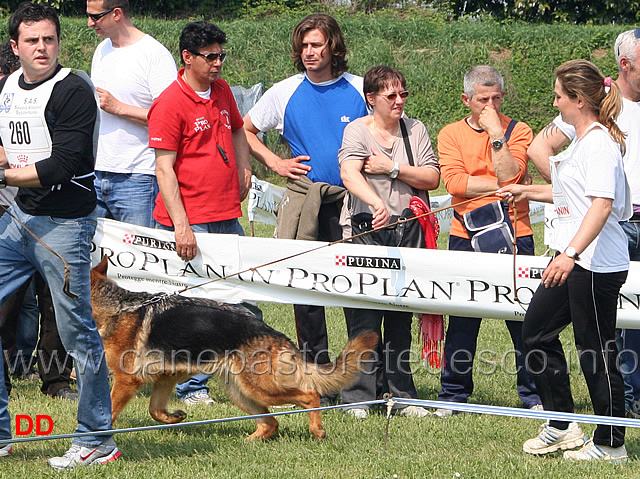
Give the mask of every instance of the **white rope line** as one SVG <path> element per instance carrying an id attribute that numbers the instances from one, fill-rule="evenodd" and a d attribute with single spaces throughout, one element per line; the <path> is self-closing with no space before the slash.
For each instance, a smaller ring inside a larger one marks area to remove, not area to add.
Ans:
<path id="1" fill-rule="evenodd" d="M 475 413 L 501 416 L 551 420 L 631 427 L 640 427 L 640 419 L 634 419 L 594 415 L 535 410 L 519 408 L 439 401 L 403 398 L 390 398 L 386 400 L 377 400 L 307 409 L 299 409 L 275 412 L 264 414 L 213 419 L 172 424 L 163 424 L 148 426 L 79 433 L 6 439 L 0 441 L 0 445 L 49 440 L 75 438 L 91 436 L 110 436 L 115 434 L 179 428 L 199 425 L 214 424 L 303 413 L 336 409 L 342 409 L 380 404 L 409 406 L 410 405 L 431 408 L 439 408 L 448 409 L 460 412 Z"/>
<path id="2" fill-rule="evenodd" d="M 640 419 L 634 419 L 618 417 L 547 411 L 508 407 L 438 401 L 401 398 L 393 398 L 393 401 L 398 404 L 419 406 L 431 408 L 439 408 L 448 409 L 461 412 L 465 412 L 512 417 L 517 417 L 539 419 L 548 419 L 562 421 L 621 426 L 630 427 L 640 427 Z"/>

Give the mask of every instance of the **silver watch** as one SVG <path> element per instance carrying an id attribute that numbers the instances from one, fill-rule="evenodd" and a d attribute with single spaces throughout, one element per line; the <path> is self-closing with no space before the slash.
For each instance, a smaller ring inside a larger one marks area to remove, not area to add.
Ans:
<path id="1" fill-rule="evenodd" d="M 395 162 L 393 167 L 389 173 L 389 177 L 393 179 L 397 178 L 397 177 L 399 173 L 399 163 L 397 162 Z"/>
<path id="2" fill-rule="evenodd" d="M 569 246 L 569 247 L 566 248 L 564 252 L 567 256 L 575 260 L 576 261 L 580 260 L 580 259 L 579 255 L 574 247 Z"/>
<path id="3" fill-rule="evenodd" d="M 492 141 L 491 144 L 494 149 L 497 150 L 501 149 L 506 142 L 507 142 L 507 138 L 505 137 L 502 138 L 497 140 Z"/>

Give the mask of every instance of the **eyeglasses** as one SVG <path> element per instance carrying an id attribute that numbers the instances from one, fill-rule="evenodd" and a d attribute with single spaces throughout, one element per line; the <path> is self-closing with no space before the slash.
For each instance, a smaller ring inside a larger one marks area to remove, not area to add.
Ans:
<path id="1" fill-rule="evenodd" d="M 405 99 L 409 96 L 410 92 L 406 90 L 403 91 L 398 93 L 396 93 L 396 92 L 385 95 L 378 93 L 379 96 L 381 96 L 391 102 L 396 101 L 397 97 L 400 96 L 400 98 Z"/>
<path id="2" fill-rule="evenodd" d="M 87 12 L 87 16 L 92 20 L 95 22 L 97 22 L 102 18 L 110 13 L 117 8 L 121 8 L 120 6 L 116 6 L 114 7 L 101 13 L 96 14 L 92 14 Z"/>
<path id="3" fill-rule="evenodd" d="M 203 57 L 207 62 L 211 63 L 219 59 L 221 63 L 225 63 L 224 62 L 227 56 L 227 52 L 213 53 L 204 54 L 202 53 L 192 51 L 190 52 L 194 55 Z"/>

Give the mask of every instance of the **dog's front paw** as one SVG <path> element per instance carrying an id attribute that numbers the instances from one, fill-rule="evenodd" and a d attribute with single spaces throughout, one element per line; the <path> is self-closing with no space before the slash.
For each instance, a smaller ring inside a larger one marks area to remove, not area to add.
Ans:
<path id="1" fill-rule="evenodd" d="M 170 417 L 175 418 L 175 423 L 183 421 L 187 417 L 187 413 L 185 411 L 181 410 L 177 410 L 170 414 Z"/>
<path id="2" fill-rule="evenodd" d="M 177 410 L 171 413 L 165 410 L 160 411 L 150 411 L 152 417 L 159 422 L 167 424 L 173 424 L 178 423 L 184 420 L 188 416 L 185 412 L 181 410 Z"/>
<path id="3" fill-rule="evenodd" d="M 312 431 L 312 433 L 318 440 L 322 440 L 326 438 L 327 436 L 327 434 L 325 430 L 321 429 L 320 430 L 314 431 Z"/>

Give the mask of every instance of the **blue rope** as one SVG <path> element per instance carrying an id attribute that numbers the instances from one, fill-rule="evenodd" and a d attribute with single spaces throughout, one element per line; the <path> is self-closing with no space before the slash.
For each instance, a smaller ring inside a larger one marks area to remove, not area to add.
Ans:
<path id="1" fill-rule="evenodd" d="M 475 413 L 501 416 L 551 420 L 631 427 L 640 427 L 640 419 L 634 419 L 594 415 L 535 410 L 519 408 L 494 406 L 485 405 L 404 398 L 391 398 L 387 400 L 377 400 L 308 409 L 299 409 L 255 415 L 224 418 L 179 423 L 175 424 L 163 424 L 148 426 L 101 431 L 8 439 L 0 440 L 0 446 L 12 443 L 16 443 L 95 436 L 110 436 L 115 434 L 179 428 L 200 425 L 213 424 L 280 416 L 318 411 L 384 404 L 407 406 L 411 405 L 432 408 L 442 408 L 462 412 Z"/>
<path id="2" fill-rule="evenodd" d="M 173 424 L 163 424 L 148 426 L 90 432 L 41 436 L 0 440 L 0 445 L 47 440 L 74 438 L 90 436 L 110 436 L 115 434 L 136 432 L 178 428 L 199 425 L 213 424 L 270 417 L 279 416 L 340 408 L 344 408 L 346 405 L 337 405 L 308 409 L 299 409 L 288 411 L 284 411 L 255 415 L 224 418 L 179 423 Z M 384 403 L 387 401 L 381 400 L 369 401 L 349 404 L 350 407 L 364 406 Z"/>

